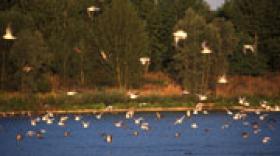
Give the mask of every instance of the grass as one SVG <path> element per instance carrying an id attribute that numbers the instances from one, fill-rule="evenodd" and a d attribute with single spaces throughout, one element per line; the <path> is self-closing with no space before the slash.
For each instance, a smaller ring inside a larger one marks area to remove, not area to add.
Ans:
<path id="1" fill-rule="evenodd" d="M 163 108 L 178 107 L 188 107 L 195 106 L 196 103 L 199 102 L 196 97 L 188 96 L 180 96 L 176 95 L 168 96 L 158 96 L 154 95 L 146 96 L 141 96 L 136 99 L 131 99 L 122 92 L 111 92 L 100 91 L 94 92 L 79 93 L 73 96 L 68 96 L 63 92 L 56 94 L 19 94 L 11 95 L 11 93 L 0 93 L 0 111 L 4 112 L 9 111 L 26 111 L 49 110 L 68 110 L 91 109 L 103 109 L 110 105 L 116 108 L 128 109 L 129 108 L 144 108 L 159 107 Z M 209 103 L 215 103 L 215 107 L 221 107 L 226 106 L 226 107 L 238 105 L 238 98 L 209 97 Z M 266 100 L 270 105 L 280 104 L 280 97 L 273 97 L 269 98 L 265 97 L 248 96 L 247 99 L 250 102 L 252 107 L 259 106 L 259 101 Z"/>

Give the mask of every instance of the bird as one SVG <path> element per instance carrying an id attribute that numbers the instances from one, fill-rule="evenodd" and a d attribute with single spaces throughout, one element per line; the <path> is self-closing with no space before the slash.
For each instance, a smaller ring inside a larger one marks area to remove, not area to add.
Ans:
<path id="1" fill-rule="evenodd" d="M 137 125 L 139 125 L 141 122 L 142 121 L 145 119 L 142 117 L 138 117 L 140 118 L 134 119 L 134 123 Z"/>
<path id="2" fill-rule="evenodd" d="M 183 30 L 177 30 L 177 31 L 173 33 L 174 40 L 175 44 L 175 46 L 177 46 L 179 41 L 181 40 L 185 40 L 188 36 L 187 32 L 186 32 Z"/>
<path id="3" fill-rule="evenodd" d="M 192 111 L 188 110 L 186 112 L 187 117 L 191 117 L 191 112 Z"/>
<path id="4" fill-rule="evenodd" d="M 202 94 L 197 94 L 198 97 L 200 101 L 206 101 L 207 100 L 207 96 Z"/>
<path id="5" fill-rule="evenodd" d="M 81 120 L 81 116 L 78 116 L 78 115 L 74 117 L 75 121 L 80 121 Z"/>
<path id="6" fill-rule="evenodd" d="M 88 128 L 90 124 L 91 123 L 87 122 L 83 121 L 82 124 L 83 128 Z"/>
<path id="7" fill-rule="evenodd" d="M 35 131 L 32 131 L 30 130 L 26 132 L 26 134 L 28 137 L 32 137 L 36 134 Z"/>
<path id="8" fill-rule="evenodd" d="M 4 34 L 3 39 L 10 40 L 12 40 L 17 39 L 15 38 L 17 37 L 13 36 L 11 27 L 10 26 L 9 24 L 6 29 L 5 36 Z"/>
<path id="9" fill-rule="evenodd" d="M 191 128 L 196 129 L 198 128 L 198 124 L 196 123 L 192 123 L 191 126 Z"/>
<path id="10" fill-rule="evenodd" d="M 242 136 L 245 140 L 246 139 L 249 137 L 249 133 L 247 132 L 242 132 Z"/>
<path id="11" fill-rule="evenodd" d="M 112 143 L 113 138 L 112 135 L 108 134 L 106 135 L 105 136 L 105 141 L 108 143 Z"/>
<path id="12" fill-rule="evenodd" d="M 175 135 L 176 138 L 178 138 L 182 135 L 181 134 L 180 132 L 176 132 Z"/>
<path id="13" fill-rule="evenodd" d="M 134 115 L 134 111 L 131 110 L 125 113 L 127 114 L 125 115 L 126 119 L 131 119 Z"/>
<path id="14" fill-rule="evenodd" d="M 133 135 L 136 136 L 140 135 L 139 134 L 139 132 L 137 131 L 133 131 Z"/>
<path id="15" fill-rule="evenodd" d="M 32 126 L 36 126 L 37 124 L 36 120 L 35 119 L 31 119 L 30 123 L 31 123 Z"/>
<path id="16" fill-rule="evenodd" d="M 145 122 L 143 123 L 141 123 L 140 128 L 145 131 L 146 131 L 150 130 L 149 123 Z"/>
<path id="17" fill-rule="evenodd" d="M 263 138 L 262 141 L 263 144 L 267 144 L 270 140 L 271 142 L 271 137 L 266 136 L 266 137 Z"/>
<path id="18" fill-rule="evenodd" d="M 208 43 L 207 41 L 203 41 L 201 45 L 202 47 L 201 53 L 204 54 L 208 54 L 212 53 L 212 50 L 209 48 Z"/>
<path id="19" fill-rule="evenodd" d="M 246 54 L 247 54 L 247 51 L 249 51 L 253 54 L 255 54 L 255 46 L 253 45 L 245 44 L 247 45 L 243 45 L 243 53 Z"/>
<path id="20" fill-rule="evenodd" d="M 182 124 L 183 121 L 185 117 L 185 115 L 183 115 L 183 116 L 177 119 L 176 120 L 174 123 L 174 125 L 181 124 Z"/>
<path id="21" fill-rule="evenodd" d="M 222 84 L 226 84 L 228 82 L 225 74 L 221 76 L 218 78 L 218 83 Z"/>
<path id="22" fill-rule="evenodd" d="M 16 136 L 16 140 L 18 141 L 22 141 L 23 139 L 23 135 L 18 133 Z"/>
<path id="23" fill-rule="evenodd" d="M 140 96 L 136 93 L 131 91 L 128 91 L 127 94 L 128 95 L 130 99 L 136 99 Z"/>
<path id="24" fill-rule="evenodd" d="M 123 121 L 121 120 L 119 121 L 114 123 L 115 127 L 119 127 L 117 128 L 123 127 Z"/>
<path id="25" fill-rule="evenodd" d="M 69 131 L 65 131 L 64 133 L 64 137 L 69 137 L 71 133 Z"/>
<path id="26" fill-rule="evenodd" d="M 96 119 L 101 119 L 102 115 L 102 113 L 97 114 L 95 115 Z"/>
<path id="27" fill-rule="evenodd" d="M 156 112 L 156 117 L 159 121 L 162 117 L 162 115 L 158 112 Z"/>

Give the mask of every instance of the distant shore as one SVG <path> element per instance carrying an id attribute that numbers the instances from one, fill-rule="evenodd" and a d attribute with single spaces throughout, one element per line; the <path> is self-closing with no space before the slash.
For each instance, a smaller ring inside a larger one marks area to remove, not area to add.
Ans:
<path id="1" fill-rule="evenodd" d="M 51 112 L 55 114 L 87 114 L 106 113 L 110 114 L 119 113 L 124 113 L 129 111 L 140 112 L 179 112 L 192 111 L 196 109 L 193 107 L 165 107 L 147 107 L 145 108 L 126 108 L 122 109 L 118 108 L 114 108 L 109 110 L 107 109 L 84 109 L 64 110 L 56 110 L 52 109 L 46 110 L 26 111 L 14 111 L 0 112 L 0 117 L 1 115 L 3 116 L 8 115 L 6 116 L 12 115 L 10 116 L 19 115 L 24 115 L 22 116 L 33 114 L 43 114 L 49 112 Z M 251 112 L 280 112 L 279 110 L 268 110 L 261 107 L 246 107 L 240 106 L 222 107 L 218 107 L 212 106 L 214 107 L 207 107 L 202 109 L 203 111 L 205 110 L 211 112 L 225 112 L 228 110 L 234 111 Z M 201 112 L 202 114 L 202 111 L 198 111 Z"/>

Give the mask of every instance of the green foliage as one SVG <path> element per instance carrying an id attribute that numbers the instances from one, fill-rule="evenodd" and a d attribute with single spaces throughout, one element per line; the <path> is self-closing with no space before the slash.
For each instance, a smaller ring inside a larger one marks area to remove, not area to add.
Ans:
<path id="1" fill-rule="evenodd" d="M 102 53 L 106 55 L 106 58 L 103 57 L 104 68 L 109 69 L 113 75 L 115 79 L 116 84 L 121 88 L 125 88 L 129 87 L 138 81 L 140 77 L 141 71 L 141 65 L 138 59 L 148 53 L 148 37 L 145 31 L 144 24 L 138 16 L 137 13 L 131 3 L 127 0 L 115 0 L 105 9 L 104 13 L 97 17 L 96 22 L 93 27 L 94 27 L 95 36 L 99 36 L 95 40 L 97 46 L 99 50 L 98 53 L 104 52 Z"/>

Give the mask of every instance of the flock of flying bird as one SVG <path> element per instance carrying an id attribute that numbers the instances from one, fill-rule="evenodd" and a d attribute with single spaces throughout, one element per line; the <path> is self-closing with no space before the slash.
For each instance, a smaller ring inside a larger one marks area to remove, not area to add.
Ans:
<path id="1" fill-rule="evenodd" d="M 27 114 L 30 118 L 30 125 L 35 127 L 38 123 L 43 122 L 48 125 L 56 124 L 62 127 L 66 126 L 67 121 L 70 119 L 74 120 L 80 123 L 82 128 L 86 129 L 90 127 L 91 123 L 88 121 L 83 120 L 83 116 L 79 115 L 70 116 L 66 115 L 60 116 L 59 117 L 58 121 L 56 117 L 52 112 L 48 112 L 41 116 L 34 117 L 32 114 Z M 123 128 L 128 127 L 124 124 L 126 120 L 133 120 L 134 124 L 138 126 L 141 131 L 150 131 L 151 127 L 149 123 L 142 117 L 136 117 L 134 111 L 130 110 L 125 113 L 125 120 L 120 120 L 113 123 L 116 128 Z M 250 123 L 246 119 L 248 115 L 245 111 L 237 111 L 239 112 L 228 110 L 230 109 L 225 108 L 226 114 L 232 118 L 232 120 L 238 121 L 242 122 L 243 126 L 251 126 L 254 134 L 256 135 L 261 132 L 261 127 L 258 121 Z M 280 106 L 270 106 L 265 100 L 260 103 L 260 109 L 256 109 L 254 113 L 258 115 L 258 119 L 260 122 L 270 120 L 270 122 L 276 123 L 276 120 L 269 118 L 269 114 L 265 112 L 275 111 L 280 112 Z M 174 121 L 173 125 L 182 125 L 187 118 L 191 118 L 193 114 L 194 116 L 200 113 L 206 115 L 209 113 L 207 110 L 203 110 L 203 105 L 199 102 L 193 110 L 188 110 L 183 116 L 179 117 Z M 20 142 L 26 137 L 35 137 L 39 139 L 43 139 L 47 129 L 42 129 L 38 131 L 29 130 L 23 133 L 16 134 L 16 140 Z M 100 136 L 104 139 L 104 141 L 108 143 L 112 143 L 113 139 L 113 135 L 104 133 Z M 245 99 L 247 98 L 240 97 L 238 103 L 243 106 L 246 107 L 250 106 L 250 103 Z M 265 144 L 271 141 L 271 136 L 264 136 L 261 143 Z M 190 124 L 190 128 L 195 129 L 199 128 L 199 124 L 195 122 Z M 158 120 L 162 120 L 163 116 L 160 112 L 156 112 L 155 116 Z M 99 120 L 102 118 L 103 113 L 94 113 L 96 119 Z M 249 132 L 242 132 L 241 136 L 245 139 L 249 138 Z M 229 122 L 225 122 L 221 128 L 224 129 L 229 128 L 230 124 Z M 68 137 L 72 135 L 70 131 L 64 131 L 64 137 Z M 181 132 L 176 132 L 174 137 L 178 138 L 181 136 Z M 135 130 L 132 134 L 134 136 L 138 136 L 140 132 Z M 113 107 L 109 105 L 107 109 L 112 111 Z M 274 129 L 273 124 L 269 124 L 269 128 Z M 3 118 L 8 115 L 5 114 L 1 114 Z M 210 130 L 206 128 L 204 130 L 206 133 Z"/>

